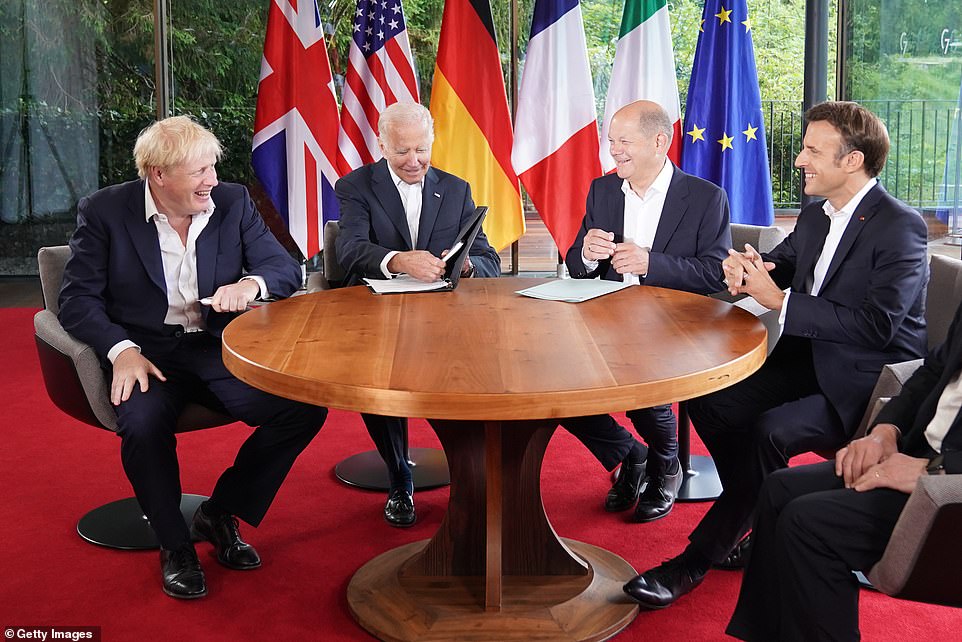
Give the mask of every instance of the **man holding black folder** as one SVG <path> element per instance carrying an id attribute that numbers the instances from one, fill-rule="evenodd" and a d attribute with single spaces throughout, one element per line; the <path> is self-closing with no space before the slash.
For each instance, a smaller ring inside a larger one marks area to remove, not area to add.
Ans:
<path id="1" fill-rule="evenodd" d="M 457 239 L 459 232 L 475 213 L 470 186 L 460 178 L 429 166 L 434 135 L 432 118 L 427 108 L 415 103 L 394 103 L 382 112 L 378 123 L 380 148 L 384 159 L 351 172 L 337 181 L 335 189 L 340 208 L 340 231 L 336 245 L 338 261 L 347 273 L 346 285 L 362 284 L 362 279 L 387 279 L 403 273 L 425 282 L 437 281 L 445 274 L 445 264 L 442 257 Z M 407 419 L 361 414 L 367 429 L 388 468 L 391 486 L 384 512 L 385 520 L 395 526 L 411 526 L 415 521 L 412 475 L 403 450 L 403 434 Z M 500 258 L 480 230 L 469 249 L 461 270 L 461 277 L 496 277 L 500 275 Z"/>
<path id="2" fill-rule="evenodd" d="M 596 278 L 709 294 L 723 289 L 721 264 L 731 244 L 728 203 L 725 192 L 709 182 L 682 172 L 666 158 L 673 136 L 673 123 L 661 105 L 648 101 L 638 101 L 625 106 L 614 115 L 609 130 L 610 150 L 618 171 L 592 181 L 586 204 L 586 213 L 577 238 L 565 257 L 572 278 Z M 672 508 L 683 474 L 677 456 L 676 420 L 669 405 L 633 410 L 625 413 L 648 444 L 648 451 L 608 414 L 565 419 L 561 425 L 578 437 L 609 471 L 621 462 L 621 474 L 606 496 L 605 509 L 613 512 L 634 509 L 634 521 L 649 522 L 666 516 Z M 646 473 L 648 485 L 641 491 Z"/>

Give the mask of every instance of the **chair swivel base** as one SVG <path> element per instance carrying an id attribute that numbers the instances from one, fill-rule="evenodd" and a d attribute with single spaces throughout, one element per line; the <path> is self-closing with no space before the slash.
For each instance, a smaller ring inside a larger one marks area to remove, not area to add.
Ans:
<path id="1" fill-rule="evenodd" d="M 677 496 L 677 502 L 695 502 L 716 500 L 723 490 L 714 462 L 710 456 L 690 455 L 690 466 L 685 472 L 683 481 Z"/>
<path id="2" fill-rule="evenodd" d="M 388 490 L 390 486 L 386 467 L 383 460 L 377 451 L 371 450 L 354 455 L 343 460 L 335 466 L 335 473 L 338 479 L 348 485 L 368 490 Z M 424 490 L 450 485 L 450 478 L 447 460 L 442 450 L 433 448 L 410 448 L 410 458 L 413 463 L 411 468 L 415 490 Z"/>
<path id="3" fill-rule="evenodd" d="M 115 501 L 92 510 L 83 516 L 77 524 L 77 532 L 85 541 L 102 546 L 126 550 L 158 549 L 159 545 L 153 530 L 135 497 Z M 200 504 L 209 498 L 201 495 L 183 494 L 180 507 L 186 522 L 190 524 L 194 514 Z"/>

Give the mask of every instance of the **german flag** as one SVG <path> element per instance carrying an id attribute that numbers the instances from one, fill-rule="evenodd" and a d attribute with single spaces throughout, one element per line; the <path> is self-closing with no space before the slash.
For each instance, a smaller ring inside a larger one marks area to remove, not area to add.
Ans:
<path id="1" fill-rule="evenodd" d="M 470 184 L 476 204 L 490 207 L 483 228 L 491 244 L 498 252 L 520 237 L 525 231 L 518 179 L 511 164 L 513 136 L 499 53 L 496 41 L 489 0 L 447 0 L 445 3 L 430 106 L 435 122 L 435 139 L 432 155 L 432 164 L 465 180 Z"/>

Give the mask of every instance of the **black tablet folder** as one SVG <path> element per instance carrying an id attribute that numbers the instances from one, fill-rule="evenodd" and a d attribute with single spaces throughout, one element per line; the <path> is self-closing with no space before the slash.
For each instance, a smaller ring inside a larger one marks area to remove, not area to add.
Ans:
<path id="1" fill-rule="evenodd" d="M 377 294 L 450 291 L 456 288 L 459 282 L 464 263 L 477 236 L 481 229 L 488 208 L 480 205 L 469 218 L 459 232 L 451 247 L 457 248 L 445 255 L 446 268 L 443 278 L 436 282 L 428 284 L 415 280 L 407 275 L 401 275 L 394 279 L 387 281 L 375 279 L 364 279 L 370 289 Z"/>

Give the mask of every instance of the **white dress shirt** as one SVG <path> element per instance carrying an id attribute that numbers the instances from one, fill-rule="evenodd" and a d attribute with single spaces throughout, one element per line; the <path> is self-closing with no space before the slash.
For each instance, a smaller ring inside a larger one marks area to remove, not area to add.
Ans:
<path id="1" fill-rule="evenodd" d="M 940 396 L 935 414 L 924 431 L 924 436 L 929 444 L 937 453 L 941 453 L 943 440 L 962 407 L 962 371 L 958 371 L 948 383 Z"/>
<path id="2" fill-rule="evenodd" d="M 145 218 L 149 223 L 152 219 L 156 227 L 161 253 L 168 304 L 164 322 L 168 325 L 182 325 L 187 333 L 206 330 L 200 307 L 198 290 L 197 273 L 196 241 L 208 224 L 215 209 L 214 201 L 210 199 L 207 209 L 192 216 L 188 231 L 186 244 L 182 242 L 178 233 L 170 224 L 167 215 L 159 211 L 150 191 L 149 185 L 145 180 Z M 139 349 L 138 345 L 129 340 L 123 340 L 114 345 L 108 352 L 108 360 L 112 363 L 123 350 L 132 347 Z M 267 298 L 268 294 L 264 278 L 254 275 L 247 275 L 240 280 L 254 280 L 258 285 L 261 298 Z"/>
<path id="3" fill-rule="evenodd" d="M 809 294 L 816 297 L 824 284 L 824 280 L 838 247 L 842 236 L 851 219 L 854 212 L 867 193 L 878 183 L 877 179 L 873 177 L 841 208 L 836 210 L 829 200 L 825 200 L 822 207 L 825 214 L 830 220 L 830 227 L 821 252 L 814 268 L 812 290 Z M 792 295 L 788 293 L 784 298 L 778 321 L 780 325 L 784 326 L 789 300 Z"/>
<path id="4" fill-rule="evenodd" d="M 413 249 L 417 247 L 417 243 L 422 202 L 423 180 L 415 184 L 409 184 L 396 175 L 388 162 L 387 166 L 391 177 L 398 192 L 404 207 Z M 392 250 L 382 260 L 380 267 L 383 274 L 387 278 L 394 276 L 387 268 L 389 261 L 400 251 Z"/>
<path id="5" fill-rule="evenodd" d="M 643 196 L 639 196 L 631 187 L 628 180 L 623 180 L 621 188 L 625 196 L 623 215 L 623 242 L 632 243 L 650 251 L 657 229 L 674 169 L 673 164 L 666 160 L 664 165 Z M 631 274 L 623 274 L 623 282 L 631 284 L 640 284 L 639 275 Z M 600 262 L 584 258 L 584 249 L 582 259 L 588 272 L 595 270 Z"/>

